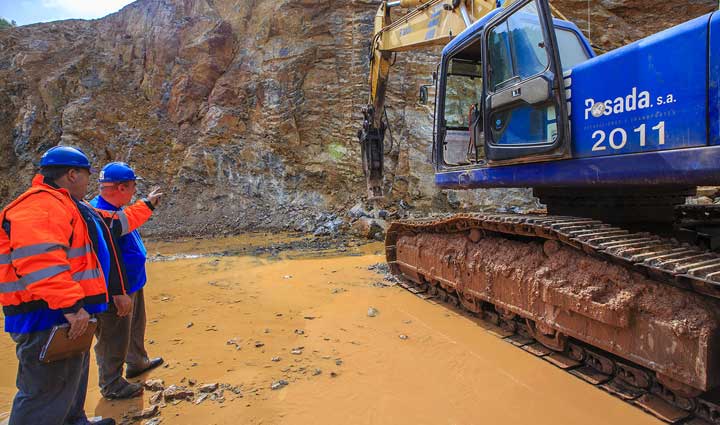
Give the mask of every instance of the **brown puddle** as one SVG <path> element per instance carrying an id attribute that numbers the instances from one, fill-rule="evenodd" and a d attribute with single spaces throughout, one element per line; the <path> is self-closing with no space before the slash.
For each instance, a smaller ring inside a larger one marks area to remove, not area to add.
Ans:
<path id="1" fill-rule="evenodd" d="M 208 398 L 200 404 L 184 401 L 161 409 L 162 424 L 603 424 L 660 424 L 657 420 L 486 332 L 482 323 L 416 297 L 400 288 L 375 286 L 383 277 L 367 267 L 383 260 L 381 243 L 348 247 L 346 252 L 301 252 L 288 250 L 274 256 L 214 256 L 150 263 L 146 295 L 149 321 L 147 333 L 149 354 L 163 356 L 168 364 L 142 377 L 163 379 L 166 385 L 187 385 L 191 378 L 199 384 L 215 382 L 240 387 L 242 397 L 226 389 L 223 403 Z M 192 246 L 151 243 L 150 254 L 209 254 L 243 245 L 262 246 L 262 236 L 251 236 L 244 239 L 191 241 Z M 149 406 L 150 392 L 132 401 L 108 402 L 99 396 L 95 363 L 92 358 L 87 414 L 119 418 L 124 412 Z M 6 336 L 0 339 L 0 420 L 8 414 L 15 388 L 16 361 L 13 342 Z M 277 390 L 270 390 L 272 382 L 285 379 L 289 385 Z M 368 317 L 369 306 L 378 310 L 376 317 Z M 280 236 L 271 243 L 289 242 Z M 300 347 L 300 355 L 290 351 Z"/>

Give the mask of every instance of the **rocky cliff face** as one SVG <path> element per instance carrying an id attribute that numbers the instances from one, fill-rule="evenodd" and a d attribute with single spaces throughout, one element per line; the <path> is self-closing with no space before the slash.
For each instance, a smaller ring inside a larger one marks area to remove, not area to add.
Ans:
<path id="1" fill-rule="evenodd" d="M 96 165 L 119 159 L 132 163 L 146 179 L 142 191 L 156 184 L 164 187 L 169 196 L 149 230 L 163 234 L 220 232 L 261 227 L 312 230 L 323 224 L 332 229 L 344 211 L 364 196 L 364 185 L 355 133 L 360 119 L 359 109 L 366 101 L 367 51 L 373 16 L 378 4 L 375 0 L 139 0 L 117 13 L 96 21 L 76 20 L 26 26 L 0 32 L 0 174 L 0 203 L 4 204 L 26 188 L 41 153 L 57 143 L 79 146 L 91 155 Z M 470 207 L 492 209 L 501 204 L 525 208 L 535 205 L 526 190 L 486 191 L 469 194 L 435 190 L 430 162 L 431 110 L 416 104 L 418 86 L 427 82 L 437 60 L 437 51 L 399 54 L 390 85 L 388 106 L 393 144 L 387 167 L 387 187 L 393 207 L 401 201 L 420 210 Z M 716 8 L 715 1 L 670 1 L 659 6 L 649 1 L 591 1 L 591 35 L 595 44 L 608 49 Z M 583 28 L 587 26 L 587 1 L 560 0 L 554 4 Z"/>
<path id="2" fill-rule="evenodd" d="M 578 25 L 591 40 L 593 44 L 599 52 L 610 50 L 624 45 L 649 35 L 718 9 L 718 3 L 711 0 L 666 1 L 642 0 L 556 0 L 551 2 L 565 15 Z"/>

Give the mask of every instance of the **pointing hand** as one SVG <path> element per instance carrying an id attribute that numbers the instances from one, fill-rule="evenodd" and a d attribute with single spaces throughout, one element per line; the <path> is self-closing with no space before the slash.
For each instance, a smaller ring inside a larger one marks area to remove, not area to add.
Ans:
<path id="1" fill-rule="evenodd" d="M 146 198 L 152 205 L 154 209 L 159 203 L 159 198 L 164 194 L 158 191 L 161 189 L 159 187 L 155 187 L 147 196 Z"/>

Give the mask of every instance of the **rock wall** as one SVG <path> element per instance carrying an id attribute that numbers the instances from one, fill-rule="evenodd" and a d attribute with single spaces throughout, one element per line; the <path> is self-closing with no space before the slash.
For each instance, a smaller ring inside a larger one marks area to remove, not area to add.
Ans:
<path id="1" fill-rule="evenodd" d="M 79 146 L 89 153 L 96 165 L 115 160 L 130 161 L 147 180 L 139 188 L 162 185 L 169 197 L 148 230 L 166 235 L 214 233 L 256 228 L 335 229 L 341 215 L 365 193 L 356 135 L 361 107 L 367 100 L 368 44 L 377 0 L 139 0 L 114 14 L 96 21 L 69 20 L 0 31 L 0 172 L 0 203 L 5 204 L 26 187 L 42 152 L 57 143 Z M 417 211 L 471 208 L 494 209 L 501 205 L 528 209 L 537 205 L 526 190 L 461 192 L 435 190 L 430 162 L 431 110 L 416 103 L 418 85 L 427 83 L 437 61 L 437 50 L 399 55 L 389 87 L 388 106 L 393 144 L 387 165 L 387 190 L 390 195 L 387 207 L 396 209 L 399 201 Z M 715 1 L 672 1 L 659 5 L 649 1 L 591 1 L 591 35 L 595 44 L 603 48 L 614 47 L 714 9 Z M 554 3 L 584 29 L 587 18 L 587 1 L 560 0 Z"/>
<path id="2" fill-rule="evenodd" d="M 667 1 L 641 0 L 555 0 L 551 2 L 567 17 L 577 24 L 589 38 L 599 53 L 619 47 L 649 35 L 718 9 L 718 2 L 711 0 L 689 0 L 685 1 L 673 0 Z M 588 20 L 590 24 L 588 33 Z"/>

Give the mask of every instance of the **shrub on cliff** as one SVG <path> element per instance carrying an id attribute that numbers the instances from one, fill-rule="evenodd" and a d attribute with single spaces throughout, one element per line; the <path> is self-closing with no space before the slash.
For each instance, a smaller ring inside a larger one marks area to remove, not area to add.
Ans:
<path id="1" fill-rule="evenodd" d="M 0 18 L 0 30 L 6 29 L 8 28 L 12 28 L 17 26 L 16 21 L 13 20 L 9 21 L 3 18 Z"/>

